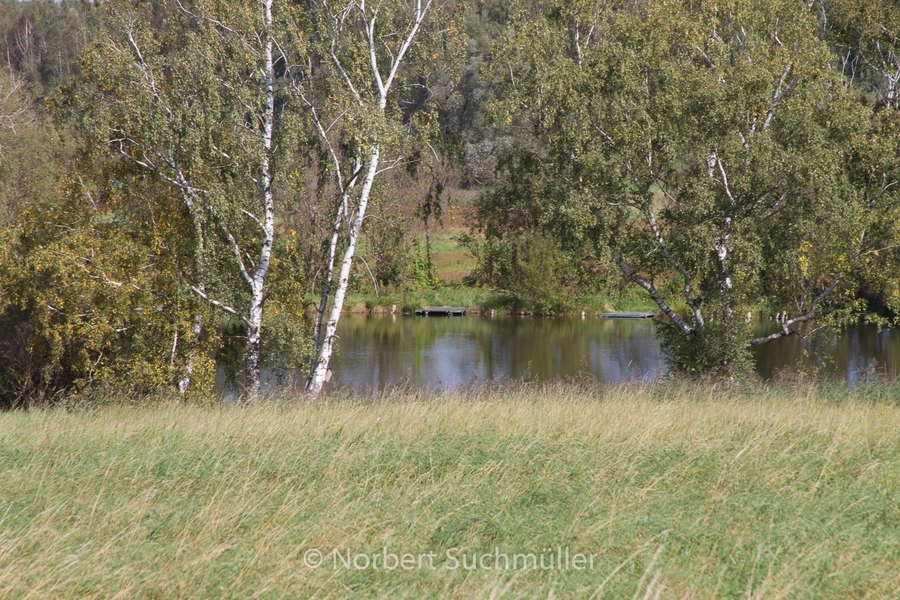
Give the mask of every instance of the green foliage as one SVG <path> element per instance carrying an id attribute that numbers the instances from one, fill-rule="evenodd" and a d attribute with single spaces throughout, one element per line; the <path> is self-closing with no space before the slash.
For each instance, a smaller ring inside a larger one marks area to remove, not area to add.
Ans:
<path id="1" fill-rule="evenodd" d="M 525 233 L 512 238 L 508 243 L 485 248 L 485 253 L 490 256 L 495 272 L 494 284 L 517 297 L 521 307 L 538 314 L 551 314 L 563 312 L 573 308 L 576 286 L 576 275 L 569 256 L 562 251 L 554 239 L 537 233 Z"/>
<path id="2" fill-rule="evenodd" d="M 173 294 L 172 275 L 154 254 L 153 238 L 127 220 L 118 218 L 108 205 L 91 205 L 83 192 L 74 187 L 70 193 L 34 204 L 21 216 L 24 224 L 10 242 L 1 264 L 3 287 L 2 325 L 5 333 L 0 344 L 3 366 L 0 370 L 0 403 L 9 406 L 53 403 L 70 394 L 82 395 L 99 389 L 131 396 L 146 395 L 175 382 L 180 375 L 174 365 L 184 359 L 178 336 L 188 337 L 191 326 L 191 298 Z M 194 376 L 201 385 L 211 383 L 211 364 L 200 353 L 193 362 Z"/>
<path id="3" fill-rule="evenodd" d="M 204 324 L 197 312 L 193 343 L 198 343 L 205 328 L 215 331 L 216 323 L 238 316 L 245 324 L 248 395 L 256 395 L 264 302 L 274 299 L 271 281 L 265 282 L 271 268 L 300 266 L 298 260 L 280 261 L 269 251 L 282 248 L 276 237 L 275 205 L 284 206 L 298 187 L 294 174 L 303 163 L 289 154 L 304 151 L 303 140 L 290 128 L 304 125 L 297 106 L 284 93 L 288 83 L 279 79 L 267 56 L 276 24 L 267 25 L 257 7 L 210 3 L 199 0 L 187 6 L 159 6 L 154 2 L 109 3 L 99 35 L 81 56 L 86 84 L 68 99 L 67 108 L 81 113 L 83 142 L 104 166 L 100 179 L 105 184 L 121 185 L 128 200 L 121 207 L 121 216 L 135 216 L 134 202 L 144 201 L 134 191 L 146 188 L 148 180 L 156 188 L 150 199 L 155 218 L 143 221 L 165 239 L 161 252 L 182 292 L 193 294 L 222 312 Z M 294 349 L 307 348 L 296 339 L 304 325 L 287 323 L 288 316 L 305 319 L 289 299 L 281 297 L 280 329 Z M 276 15 L 279 28 L 298 23 L 297 13 L 286 7 Z M 186 381 L 192 370 L 190 359 L 183 365 Z M 299 280 L 305 273 L 295 270 L 289 275 Z M 299 45 L 290 49 L 290 57 L 303 49 Z"/>
<path id="4" fill-rule="evenodd" d="M 554 240 L 548 237 L 535 235 L 529 236 L 525 235 L 517 239 L 513 251 L 512 265 L 515 274 L 512 280 L 516 284 L 511 289 L 527 302 L 532 310 L 539 313 L 554 313 L 563 312 L 573 307 L 575 280 L 575 272 L 568 256 L 562 252 Z"/>
<path id="5" fill-rule="evenodd" d="M 21 213 L 34 198 L 48 197 L 54 193 L 58 166 L 67 164 L 75 150 L 68 132 L 57 130 L 52 124 L 34 105 L 33 97 L 27 92 L 25 81 L 14 73 L 2 72 L 0 76 L 0 183 L 0 228 L 13 228 L 21 220 Z"/>
<path id="6" fill-rule="evenodd" d="M 85 43 L 96 31 L 103 3 L 68 0 L 56 2 L 20 2 L 16 0 L 3 0 L 0 4 L 0 34 L 4 41 L 5 51 L 0 57 L 5 71 L 23 82 L 31 94 L 42 99 L 48 96 L 57 86 L 65 84 L 79 75 L 78 56 Z"/>
<path id="7" fill-rule="evenodd" d="M 304 294 L 304 287 L 308 278 L 305 269 L 302 253 L 306 241 L 293 229 L 283 227 L 276 239 L 276 247 L 267 289 L 266 310 L 262 337 L 261 362 L 276 378 L 281 385 L 290 385 L 293 371 L 302 368 L 307 364 L 311 351 L 310 326 Z"/>
<path id="8" fill-rule="evenodd" d="M 423 251 L 422 245 L 417 240 L 413 240 L 412 246 L 410 272 L 412 287 L 422 289 L 434 289 L 438 287 L 440 282 L 436 270 L 435 266 L 430 257 L 430 253 L 427 248 Z"/>
<path id="9" fill-rule="evenodd" d="M 750 373 L 754 365 L 749 345 L 733 343 L 735 338 L 744 339 L 751 337 L 750 325 L 739 323 L 737 332 L 720 318 L 707 324 L 702 335 L 686 335 L 668 320 L 661 321 L 658 325 L 658 333 L 663 348 L 676 371 L 694 377 L 728 377 L 735 374 Z"/>
<path id="10" fill-rule="evenodd" d="M 852 84 L 863 89 L 883 107 L 896 110 L 900 107 L 900 75 L 897 71 L 897 62 L 900 57 L 900 13 L 895 2 L 888 0 L 829 0 L 821 4 L 827 23 L 828 38 L 839 54 L 839 64 L 843 73 Z"/>
<path id="11" fill-rule="evenodd" d="M 263 90 L 257 4 L 117 0 L 101 3 L 2 2 L 0 28 L 6 46 L 0 78 L 0 364 L 1 401 L 6 406 L 115 387 L 132 396 L 192 380 L 207 386 L 233 316 L 210 310 L 195 290 L 244 315 L 252 302 L 239 263 L 260 254 L 258 173 L 265 157 L 272 160 L 278 235 L 266 290 L 263 354 L 269 365 L 299 365 L 310 350 L 305 298 L 321 278 L 336 209 L 338 176 L 350 183 L 358 159 L 378 144 L 388 175 L 376 186 L 353 277 L 365 292 L 374 279 L 383 297 L 424 300 L 440 283 L 429 243 L 453 188 L 468 187 L 476 200 L 466 240 L 479 261 L 472 280 L 515 295 L 503 300 L 536 312 L 565 312 L 579 295 L 597 293 L 644 299 L 669 315 L 660 333 L 676 367 L 689 373 L 741 371 L 754 341 L 743 316 L 760 305 L 798 319 L 779 332 L 792 335 L 814 326 L 840 327 L 877 307 L 879 324 L 900 311 L 900 77 L 900 12 L 890 0 L 571 1 L 446 3 L 436 7 L 401 65 L 382 111 L 358 10 L 334 22 L 338 4 L 275 2 L 275 28 L 281 53 L 276 70 L 276 150 L 266 157 L 259 143 Z M 381 6 L 378 27 L 396 33 L 408 27 L 408 5 Z M 373 51 L 383 65 L 396 53 L 401 36 L 390 34 Z M 312 106 L 328 129 L 327 144 L 310 124 Z M 332 48 L 347 71 L 336 68 Z"/>
<path id="12" fill-rule="evenodd" d="M 528 230 L 550 233 L 590 264 L 616 266 L 631 283 L 647 292 L 686 341 L 668 343 L 676 365 L 691 371 L 742 365 L 752 337 L 740 324 L 745 311 L 761 302 L 775 301 L 795 319 L 782 334 L 795 334 L 798 326 L 830 310 L 852 319 L 851 296 L 868 278 L 884 290 L 898 279 L 896 249 L 898 177 L 893 145 L 867 155 L 864 149 L 876 141 L 881 116 L 837 66 L 840 59 L 822 35 L 821 13 L 798 2 L 586 2 L 519 5 L 508 34 L 496 44 L 496 72 L 506 87 L 494 110 L 499 121 L 531 128 L 546 150 L 546 160 L 523 161 L 502 173 L 505 181 L 484 223 L 498 223 L 512 235 Z M 884 254 L 877 277 L 867 265 L 876 254 Z M 680 314 L 671 308 L 678 303 L 687 309 Z"/>
<path id="13" fill-rule="evenodd" d="M 409 273 L 413 259 L 409 238 L 409 226 L 398 219 L 378 219 L 370 221 L 366 237 L 367 244 L 366 253 L 372 262 L 372 275 L 376 280 L 379 286 L 396 286 L 405 280 Z"/>
<path id="14" fill-rule="evenodd" d="M 41 79 L 49 84 L 69 80 L 48 99 L 60 129 L 55 131 L 31 115 L 30 98 L 20 81 L 42 70 L 46 50 L 66 41 L 66 35 L 46 13 L 64 7 L 22 9 L 19 22 L 28 35 L 8 37 L 38 63 L 3 78 L 0 141 L 7 153 L 0 167 L 6 190 L 1 225 L 7 233 L 3 264 L 2 327 L 10 334 L 0 349 L 7 360 L 0 378 L 4 405 L 42 402 L 68 394 L 99 389 L 118 389 L 129 395 L 149 394 L 168 387 L 205 394 L 210 388 L 226 319 L 210 308 L 200 292 L 236 312 L 249 310 L 244 268 L 254 269 L 254 245 L 258 243 L 261 189 L 256 178 L 265 159 L 284 177 L 273 186 L 279 204 L 287 204 L 302 185 L 294 175 L 305 161 L 292 156 L 278 163 L 261 151 L 259 112 L 248 111 L 261 98 L 260 53 L 253 31 L 259 13 L 254 7 L 217 6 L 200 1 L 189 6 L 154 2 L 105 2 L 95 36 L 83 35 L 66 49 L 82 52 L 78 71 L 85 79 L 69 79 L 74 70 L 46 65 L 57 79 Z M 282 255 L 271 259 L 273 275 L 260 293 L 274 316 L 265 330 L 280 337 L 263 351 L 286 369 L 296 366 L 309 352 L 302 288 L 306 270 L 300 255 L 305 242 L 288 225 L 273 244 Z M 278 145 L 287 152 L 301 146 L 303 118 L 282 101 L 280 115 L 291 128 L 279 128 Z M 70 123 L 76 125 L 80 154 L 73 156 Z M 18 70 L 23 60 L 12 46 L 6 54 Z M 295 15 L 279 13 L 279 24 L 304 22 Z M 42 35 L 51 41 L 31 46 Z"/>

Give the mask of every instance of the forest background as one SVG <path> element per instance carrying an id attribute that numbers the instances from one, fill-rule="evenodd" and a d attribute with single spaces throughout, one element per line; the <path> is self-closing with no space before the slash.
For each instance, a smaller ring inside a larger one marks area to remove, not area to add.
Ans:
<path id="1" fill-rule="evenodd" d="M 276 2 L 3 2 L 0 23 L 6 51 L 0 58 L 0 406 L 49 404 L 74 396 L 207 395 L 218 363 L 241 361 L 247 400 L 258 396 L 261 364 L 305 372 L 309 395 L 318 395 L 327 373 L 340 314 L 349 310 L 409 310 L 424 301 L 547 314 L 638 307 L 658 311 L 660 333 L 677 372 L 730 375 L 748 369 L 750 347 L 821 326 L 834 327 L 863 318 L 887 325 L 900 302 L 897 244 L 900 220 L 900 9 L 887 0 L 562 1 Z M 746 319 L 778 314 L 780 324 L 770 336 L 755 337 Z"/>

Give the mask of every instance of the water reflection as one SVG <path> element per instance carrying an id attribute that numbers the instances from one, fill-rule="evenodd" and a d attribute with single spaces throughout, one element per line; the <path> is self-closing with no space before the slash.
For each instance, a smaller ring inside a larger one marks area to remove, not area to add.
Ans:
<path id="1" fill-rule="evenodd" d="M 332 360 L 336 386 L 375 390 L 400 384 L 439 390 L 526 377 L 541 381 L 590 379 L 609 383 L 648 380 L 666 373 L 667 367 L 653 320 L 611 320 L 567 318 L 489 317 L 373 317 L 346 315 L 340 320 L 338 350 Z M 900 372 L 900 330 L 879 330 L 873 325 L 857 325 L 836 333 L 823 330 L 806 337 L 792 336 L 753 349 L 757 372 L 765 379 L 776 377 L 782 372 L 801 371 L 812 375 L 847 380 L 851 385 L 877 376 L 897 377 Z M 235 399 L 242 388 L 240 381 L 228 382 L 220 365 L 215 386 L 223 397 Z M 273 392 L 280 388 L 276 370 L 263 369 L 263 390 Z M 757 334 L 771 333 L 773 325 L 765 322 L 757 327 Z M 297 373 L 294 379 L 299 392 L 306 375 Z"/>
<path id="2" fill-rule="evenodd" d="M 341 319 L 339 349 L 332 361 L 337 385 L 376 389 L 402 384 L 445 390 L 493 380 L 527 377 L 540 381 L 591 378 L 604 382 L 652 379 L 666 372 L 667 368 L 653 320 L 617 320 L 552 318 L 484 317 L 447 318 L 346 316 Z M 839 334 L 823 330 L 806 338 L 795 336 L 776 341 L 754 350 L 758 374 L 767 379 L 786 369 L 845 379 L 852 384 L 876 374 L 895 376 L 900 370 L 900 335 L 895 331 L 878 329 L 870 325 L 851 326 Z M 759 325 L 759 334 L 771 329 L 769 324 Z"/>
<path id="3" fill-rule="evenodd" d="M 528 377 L 538 380 L 557 380 L 588 377 L 611 382 L 655 377 L 666 371 L 665 362 L 651 320 L 626 321 L 500 317 L 428 318 L 399 317 L 385 318 L 350 317 L 342 319 L 339 329 L 339 352 L 332 362 L 339 385 L 376 389 L 403 383 L 424 387 L 445 389 L 493 380 Z"/>
<path id="4" fill-rule="evenodd" d="M 756 349 L 755 353 L 757 372 L 766 379 L 774 377 L 783 369 L 794 369 L 845 380 L 852 385 L 876 375 L 894 377 L 900 372 L 900 337 L 897 330 L 885 329 L 879 330 L 875 325 L 861 324 L 845 328 L 839 333 L 823 330 L 804 338 L 797 336 L 781 339 Z"/>

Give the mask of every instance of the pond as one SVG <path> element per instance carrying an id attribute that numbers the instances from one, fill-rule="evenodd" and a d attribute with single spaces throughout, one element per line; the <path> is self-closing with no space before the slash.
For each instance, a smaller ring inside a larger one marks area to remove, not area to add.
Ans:
<path id="1" fill-rule="evenodd" d="M 370 317 L 350 315 L 341 318 L 338 351 L 332 361 L 336 384 L 361 389 L 380 389 L 400 384 L 433 389 L 453 389 L 458 387 L 525 377 L 540 381 L 589 379 L 615 383 L 630 380 L 649 380 L 666 373 L 667 365 L 652 319 L 631 320 L 473 316 L 465 317 L 420 317 L 404 316 Z M 846 328 L 841 334 L 821 332 L 805 339 L 795 336 L 779 340 L 755 349 L 756 371 L 767 380 L 784 368 L 798 368 L 855 383 L 874 374 L 894 376 L 900 369 L 900 332 L 863 324 Z M 758 326 L 760 333 L 772 327 L 766 322 Z"/>

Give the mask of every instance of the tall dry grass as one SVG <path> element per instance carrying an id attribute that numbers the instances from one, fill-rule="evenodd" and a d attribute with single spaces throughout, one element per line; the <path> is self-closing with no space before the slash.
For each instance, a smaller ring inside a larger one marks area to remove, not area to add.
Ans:
<path id="1" fill-rule="evenodd" d="M 646 388 L 523 387 L 511 392 L 485 391 L 438 399 L 410 392 L 373 401 L 273 402 L 252 408 L 128 407 L 0 414 L 0 598 L 811 598 L 895 597 L 900 584 L 900 409 L 891 386 L 874 392 L 818 387 L 735 390 L 663 385 Z M 457 569 L 447 555 L 555 553 L 557 548 L 596 556 L 591 569 Z M 333 552 L 342 557 L 435 553 L 432 563 L 415 569 L 346 568 Z M 310 569 L 310 551 L 322 551 L 324 565 Z"/>

